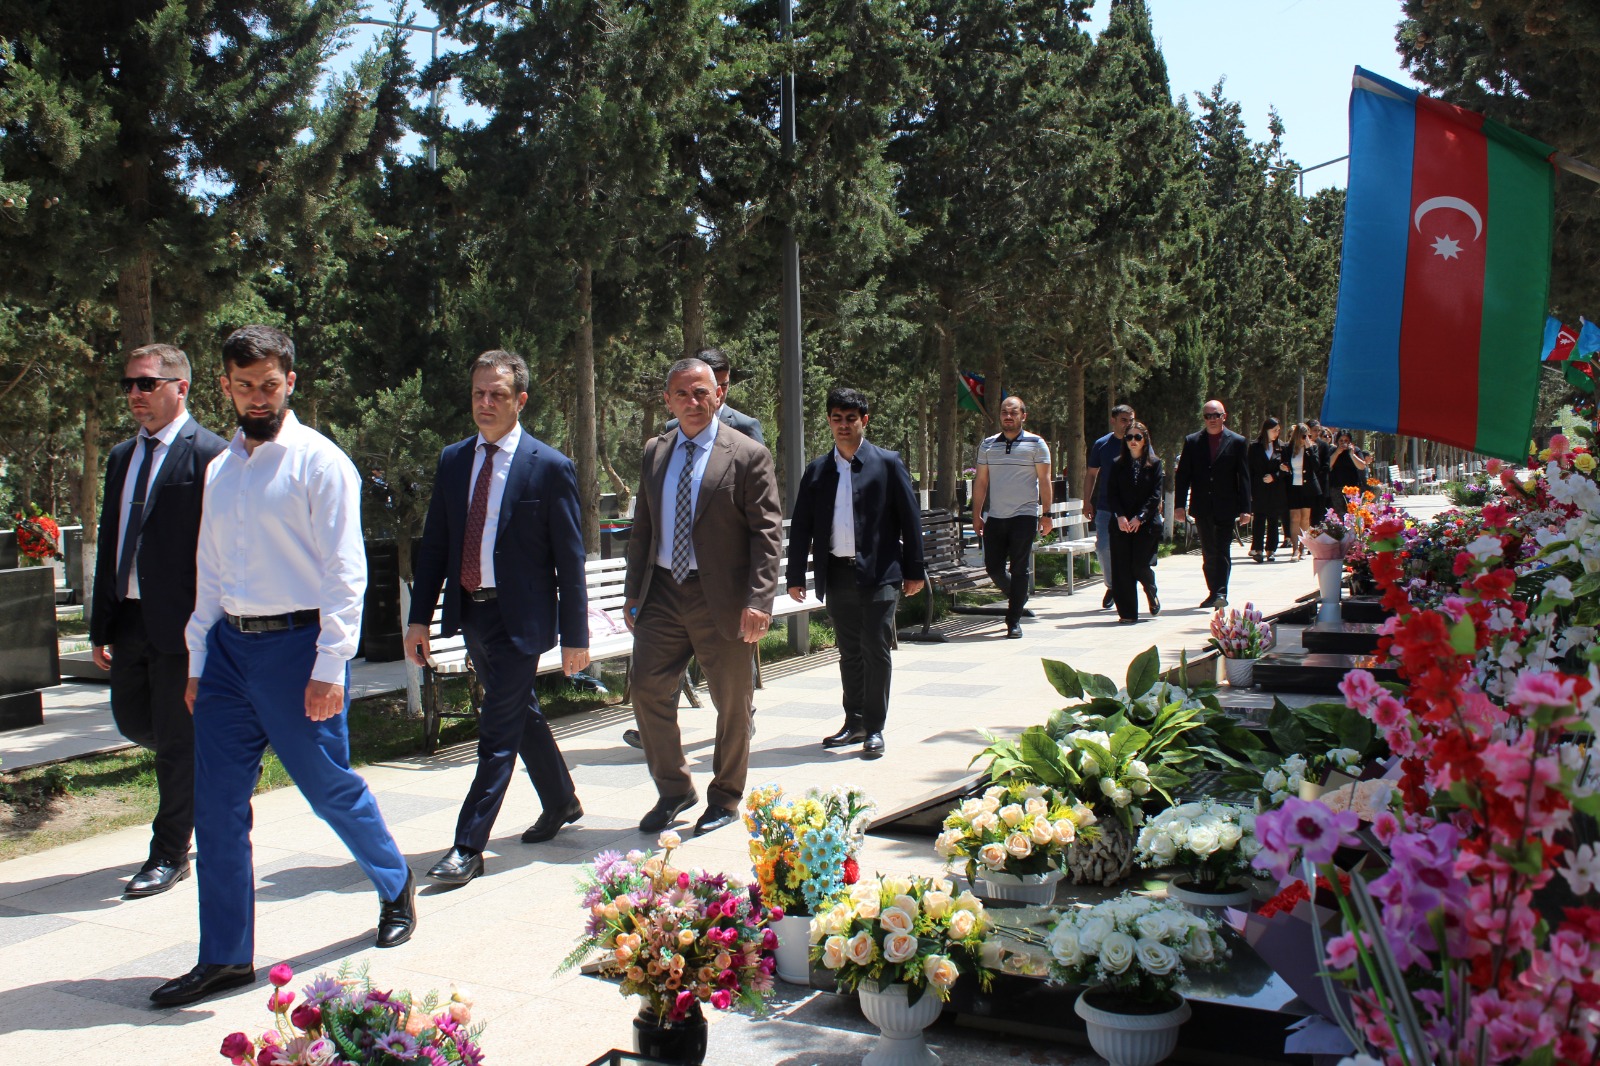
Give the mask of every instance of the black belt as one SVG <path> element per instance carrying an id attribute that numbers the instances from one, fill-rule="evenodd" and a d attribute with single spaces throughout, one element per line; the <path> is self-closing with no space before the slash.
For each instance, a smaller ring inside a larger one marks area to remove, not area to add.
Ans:
<path id="1" fill-rule="evenodd" d="M 481 603 L 492 601 L 497 599 L 497 590 L 493 587 L 485 587 L 469 591 L 463 589 L 463 595 L 472 602 Z"/>
<path id="2" fill-rule="evenodd" d="M 670 568 L 657 565 L 656 570 L 669 577 L 673 577 L 673 572 Z M 698 569 L 692 569 L 687 572 L 684 580 L 698 579 Z"/>
<path id="3" fill-rule="evenodd" d="M 853 567 L 857 564 L 854 556 L 829 555 L 830 565 L 839 566 L 848 566 Z"/>
<path id="4" fill-rule="evenodd" d="M 226 622 L 240 632 L 257 633 L 280 631 L 320 624 L 320 611 L 316 609 L 307 609 L 279 615 L 243 617 L 225 613 Z"/>

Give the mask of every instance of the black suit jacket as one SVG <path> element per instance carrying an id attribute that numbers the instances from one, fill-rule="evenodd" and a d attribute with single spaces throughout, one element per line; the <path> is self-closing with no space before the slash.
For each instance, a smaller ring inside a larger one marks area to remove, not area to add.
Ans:
<path id="1" fill-rule="evenodd" d="M 855 530 L 857 583 L 865 589 L 925 578 L 920 526 L 920 511 L 907 469 L 898 454 L 863 441 L 852 462 L 852 502 Z M 796 495 L 791 524 L 786 587 L 804 587 L 808 554 L 814 557 L 815 592 L 819 600 L 825 600 L 835 500 L 839 483 L 834 449 L 808 464 Z"/>
<path id="2" fill-rule="evenodd" d="M 150 644 L 163 655 L 187 653 L 184 631 L 195 604 L 197 548 L 207 465 L 227 448 L 227 442 L 190 418 L 179 432 L 148 487 L 136 558 L 144 627 Z M 113 645 L 119 600 L 117 587 L 118 541 L 122 516 L 122 496 L 130 462 L 143 456 L 138 436 L 117 445 L 109 454 L 98 532 L 98 550 L 90 615 L 90 641 L 96 646 Z"/>
<path id="3" fill-rule="evenodd" d="M 524 430 L 507 475 L 494 542 L 494 576 L 505 627 L 516 649 L 524 655 L 540 655 L 560 641 L 563 648 L 589 648 L 584 544 L 574 466 L 569 458 Z M 441 634 L 448 637 L 459 631 L 461 598 L 459 580 L 477 439 L 476 435 L 446 447 L 441 454 L 420 549 L 415 564 L 410 623 L 429 627 L 442 587 L 444 602 Z"/>
<path id="4" fill-rule="evenodd" d="M 1175 478 L 1175 507 L 1217 522 L 1230 522 L 1252 510 L 1252 494 L 1246 453 L 1247 443 L 1245 437 L 1224 428 L 1223 439 L 1215 463 L 1211 459 L 1205 431 L 1201 430 L 1186 437 L 1179 457 Z"/>
<path id="5" fill-rule="evenodd" d="M 1160 518 L 1163 483 L 1163 466 L 1159 458 L 1148 465 L 1142 463 L 1135 465 L 1125 456 L 1119 456 L 1103 475 L 1108 478 L 1107 491 L 1111 513 L 1116 517 L 1137 518 L 1141 519 L 1141 531 L 1154 525 Z"/>

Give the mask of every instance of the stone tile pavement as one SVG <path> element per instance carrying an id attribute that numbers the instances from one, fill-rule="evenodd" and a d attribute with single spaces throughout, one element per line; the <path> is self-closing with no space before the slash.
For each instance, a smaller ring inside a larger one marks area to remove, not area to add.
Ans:
<path id="1" fill-rule="evenodd" d="M 421 889 L 419 932 L 409 944 L 383 953 L 370 947 L 378 903 L 370 886 L 333 834 L 291 787 L 256 798 L 253 840 L 257 879 L 257 963 L 261 968 L 288 959 L 302 976 L 368 962 L 379 986 L 448 991 L 455 982 L 472 989 L 493 1063 L 579 1066 L 613 1047 L 629 1047 L 633 1005 L 595 978 L 554 972 L 583 924 L 573 891 L 576 869 L 600 849 L 649 846 L 635 824 L 656 799 L 640 754 L 620 741 L 632 718 L 627 708 L 613 708 L 553 723 L 588 813 L 546 845 L 522 845 L 517 837 L 539 812 L 526 778 L 514 780 L 481 878 L 458 890 Z M 1209 614 L 1194 607 L 1205 595 L 1197 555 L 1163 560 L 1157 571 L 1165 610 L 1158 619 L 1122 628 L 1100 606 L 1099 586 L 1040 594 L 1022 640 L 1004 640 L 999 619 L 962 617 L 942 627 L 949 642 L 899 647 L 885 759 L 863 764 L 856 748 L 824 752 L 818 741 L 837 724 L 837 673 L 832 655 L 817 655 L 766 671 L 749 782 L 777 781 L 790 789 L 860 783 L 888 810 L 962 777 L 986 730 L 1006 733 L 1040 721 L 1060 702 L 1037 665 L 1046 656 L 1119 677 L 1132 657 L 1154 643 L 1168 663 L 1203 648 Z M 143 859 L 148 829 L 135 827 L 0 864 L 0 1062 L 39 1062 L 41 1047 L 79 1063 L 214 1062 L 223 1035 L 267 1026 L 266 983 L 183 1009 L 154 1011 L 146 999 L 154 985 L 191 967 L 197 946 L 196 891 L 192 880 L 157 898 L 123 902 L 119 890 Z M 773 1020 L 713 1017 L 710 1064 L 857 1062 L 870 1043 L 869 1029 L 849 1004 L 782 986 L 784 1005 Z M 474 752 L 461 747 L 364 770 L 400 846 L 420 875 L 449 845 L 459 803 L 473 772 Z M 1254 565 L 1237 549 L 1232 601 L 1280 610 L 1316 588 L 1309 563 Z M 745 834 L 737 825 L 686 843 L 682 859 L 748 876 Z M 935 872 L 931 848 L 869 838 L 864 869 Z M 686 749 L 703 793 L 711 756 L 713 716 L 708 707 L 682 711 Z M 983 1061 L 991 1042 L 943 1026 L 933 1034 L 951 1062 Z M 1033 1062 L 1095 1062 L 1091 1054 L 1017 1043 L 1016 1052 Z"/>

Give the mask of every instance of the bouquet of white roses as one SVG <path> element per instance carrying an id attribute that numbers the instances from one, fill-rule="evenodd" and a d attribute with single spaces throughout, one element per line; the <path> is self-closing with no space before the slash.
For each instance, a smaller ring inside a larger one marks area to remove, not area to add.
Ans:
<path id="1" fill-rule="evenodd" d="M 982 988 L 988 988 L 994 967 L 985 957 L 985 944 L 991 925 L 982 903 L 968 891 L 956 896 L 950 881 L 906 876 L 884 876 L 858 883 L 810 921 L 811 958 L 835 973 L 838 985 L 852 991 L 864 980 L 908 985 L 908 1001 L 914 1005 L 928 988 L 943 1002 L 949 999 L 950 991 L 962 971 L 977 974 Z"/>
<path id="2" fill-rule="evenodd" d="M 944 830 L 935 841 L 935 849 L 951 866 L 964 859 L 969 882 L 982 873 L 1004 873 L 1021 876 L 1042 874 L 1060 866 L 1067 847 L 1077 839 L 1081 830 L 1093 825 L 1095 817 L 1090 807 L 1037 784 L 1016 783 L 989 787 L 982 796 L 967 799 L 944 819 Z"/>
<path id="3" fill-rule="evenodd" d="M 1289 797 L 1299 797 L 1307 780 L 1316 783 L 1325 779 L 1330 771 L 1356 777 L 1361 773 L 1363 761 L 1361 752 L 1353 748 L 1342 747 L 1329 750 L 1325 754 L 1308 757 L 1298 754 L 1290 754 L 1280 765 L 1267 769 L 1262 775 L 1258 800 L 1259 810 L 1278 808 Z"/>
<path id="4" fill-rule="evenodd" d="M 1251 860 L 1259 850 L 1254 831 L 1255 813 L 1207 799 L 1168 808 L 1145 823 L 1137 838 L 1136 859 L 1146 867 L 1182 866 L 1189 872 L 1195 885 L 1202 889 L 1225 885 L 1236 876 L 1249 873 Z"/>
<path id="5" fill-rule="evenodd" d="M 1062 983 L 1093 986 L 1151 1004 L 1167 1000 L 1184 977 L 1186 968 L 1213 965 L 1227 956 L 1227 948 L 1212 920 L 1194 915 L 1178 903 L 1125 893 L 1114 900 L 1064 913 L 1045 940 L 1052 959 L 1051 978 Z"/>
<path id="6" fill-rule="evenodd" d="M 1131 831 L 1142 819 L 1143 815 L 1137 801 L 1152 790 L 1148 764 L 1136 757 L 1140 745 L 1131 741 L 1142 735 L 1147 741 L 1149 734 L 1135 726 L 1123 725 L 1113 734 L 1100 729 L 1082 728 L 1069 731 L 1059 742 L 1062 759 L 1082 781 L 1086 804 L 1102 815 L 1108 812 L 1116 817 Z"/>

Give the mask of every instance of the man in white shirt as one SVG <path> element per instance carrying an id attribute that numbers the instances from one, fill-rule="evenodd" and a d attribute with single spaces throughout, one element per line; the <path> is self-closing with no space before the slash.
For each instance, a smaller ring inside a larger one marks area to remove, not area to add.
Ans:
<path id="1" fill-rule="evenodd" d="M 380 892 L 377 947 L 391 947 L 409 940 L 416 923 L 413 878 L 364 780 L 350 768 L 348 752 L 348 663 L 356 652 L 367 575 L 359 513 L 360 479 L 350 459 L 325 437 L 300 423 L 286 405 L 295 383 L 293 341 L 274 328 L 248 325 L 224 341 L 222 387 L 236 408 L 241 428 L 207 472 L 197 571 L 197 601 L 186 631 L 189 656 L 187 699 L 194 718 L 196 762 L 196 838 L 199 854 L 200 938 L 198 965 L 150 994 L 157 1006 L 178 1006 L 254 981 L 254 877 L 250 846 L 251 796 L 269 742 L 315 812 L 332 827 Z"/>

